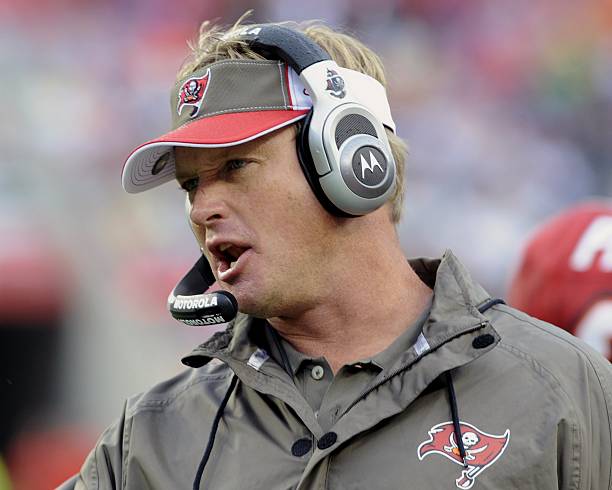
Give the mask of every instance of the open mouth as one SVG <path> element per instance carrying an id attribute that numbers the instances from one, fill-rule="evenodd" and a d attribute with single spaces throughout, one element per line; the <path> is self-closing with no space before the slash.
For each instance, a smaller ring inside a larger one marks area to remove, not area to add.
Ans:
<path id="1" fill-rule="evenodd" d="M 223 281 L 227 280 L 235 273 L 237 273 L 241 258 L 248 249 L 248 247 L 240 247 L 233 244 L 226 243 L 214 248 L 213 253 L 215 256 L 217 263 L 217 268 L 218 278 Z"/>

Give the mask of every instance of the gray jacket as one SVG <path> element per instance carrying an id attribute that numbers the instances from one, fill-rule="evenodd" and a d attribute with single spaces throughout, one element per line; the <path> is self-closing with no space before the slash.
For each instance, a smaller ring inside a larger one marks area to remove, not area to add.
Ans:
<path id="1" fill-rule="evenodd" d="M 435 289 L 432 309 L 419 340 L 355 399 L 338 413 L 331 429 L 324 434 L 314 413 L 296 388 L 290 376 L 268 356 L 257 329 L 257 321 L 242 315 L 224 332 L 212 337 L 183 360 L 191 369 L 126 402 L 121 419 L 105 431 L 84 464 L 79 476 L 59 488 L 98 489 L 191 489 L 199 476 L 199 488 L 232 490 L 255 489 L 517 489 L 549 490 L 555 489 L 612 490 L 612 367 L 606 359 L 566 332 L 499 303 L 482 313 L 477 309 L 490 299 L 449 251 L 441 261 L 415 260 L 410 263 L 423 280 Z M 465 458 L 461 457 L 456 429 L 460 429 Z M 210 444 L 210 450 L 206 464 L 202 455 Z M 457 409 L 453 422 L 452 409 L 455 401 Z"/>

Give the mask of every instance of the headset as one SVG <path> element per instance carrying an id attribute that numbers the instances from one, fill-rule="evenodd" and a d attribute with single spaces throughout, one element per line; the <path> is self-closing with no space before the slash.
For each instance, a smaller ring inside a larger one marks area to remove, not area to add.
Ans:
<path id="1" fill-rule="evenodd" d="M 359 99 L 357 95 L 359 79 L 345 80 L 341 73 L 359 73 L 339 67 L 319 45 L 303 33 L 285 26 L 267 24 L 244 28 L 238 35 L 238 39 L 243 40 L 255 51 L 269 59 L 279 59 L 287 63 L 299 76 L 312 99 L 313 107 L 303 122 L 297 140 L 297 152 L 304 174 L 314 193 L 325 208 L 334 215 L 348 217 L 365 215 L 379 208 L 391 197 L 396 185 L 396 167 L 384 125 Z"/>
<path id="2" fill-rule="evenodd" d="M 237 34 L 237 39 L 246 42 L 252 49 L 268 59 L 278 59 L 287 63 L 299 76 L 312 99 L 313 107 L 301 124 L 297 142 L 298 158 L 305 177 L 318 200 L 330 213 L 342 217 L 353 217 L 365 215 L 379 208 L 391 197 L 396 185 L 396 168 L 385 127 L 369 108 L 359 101 L 358 88 L 353 89 L 352 84 L 359 85 L 360 77 L 342 77 L 349 71 L 339 67 L 319 45 L 304 34 L 285 26 L 267 24 L 247 27 Z M 190 326 L 214 325 L 231 321 L 239 310 L 234 296 L 224 290 L 203 294 L 214 282 L 214 276 L 206 258 L 202 255 L 194 266 L 172 291 L 168 299 L 168 308 L 174 318 Z"/>

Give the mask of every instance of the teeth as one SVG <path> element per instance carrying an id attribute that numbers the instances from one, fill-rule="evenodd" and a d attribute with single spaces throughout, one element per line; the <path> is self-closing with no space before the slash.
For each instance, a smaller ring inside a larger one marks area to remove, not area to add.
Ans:
<path id="1" fill-rule="evenodd" d="M 233 245 L 229 244 L 224 244 L 219 247 L 219 249 L 222 253 L 223 252 L 228 249 Z"/>
<path id="2" fill-rule="evenodd" d="M 230 264 L 230 268 L 233 268 L 237 261 L 232 261 Z"/>

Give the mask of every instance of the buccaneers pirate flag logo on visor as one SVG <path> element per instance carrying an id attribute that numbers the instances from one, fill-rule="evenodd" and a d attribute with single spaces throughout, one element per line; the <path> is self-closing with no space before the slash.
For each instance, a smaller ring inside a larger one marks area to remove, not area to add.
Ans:
<path id="1" fill-rule="evenodd" d="M 457 488 L 464 489 L 470 489 L 473 485 L 476 477 L 499 458 L 503 453 L 509 442 L 511 432 L 507 429 L 503 435 L 494 435 L 488 434 L 469 424 L 462 422 L 460 424 L 462 439 L 466 454 L 467 468 L 463 469 L 460 477 L 455 480 Z M 444 422 L 433 427 L 428 431 L 429 439 L 420 444 L 417 451 L 419 460 L 423 460 L 427 456 L 431 454 L 439 454 L 464 467 L 455 437 L 453 422 Z"/>
<path id="2" fill-rule="evenodd" d="M 190 117 L 193 118 L 198 114 L 204 98 L 210 77 L 210 70 L 208 70 L 205 75 L 199 78 L 191 78 L 185 81 L 178 92 L 178 99 L 177 112 L 180 117 L 182 111 L 185 106 L 191 106 L 191 110 Z"/>

